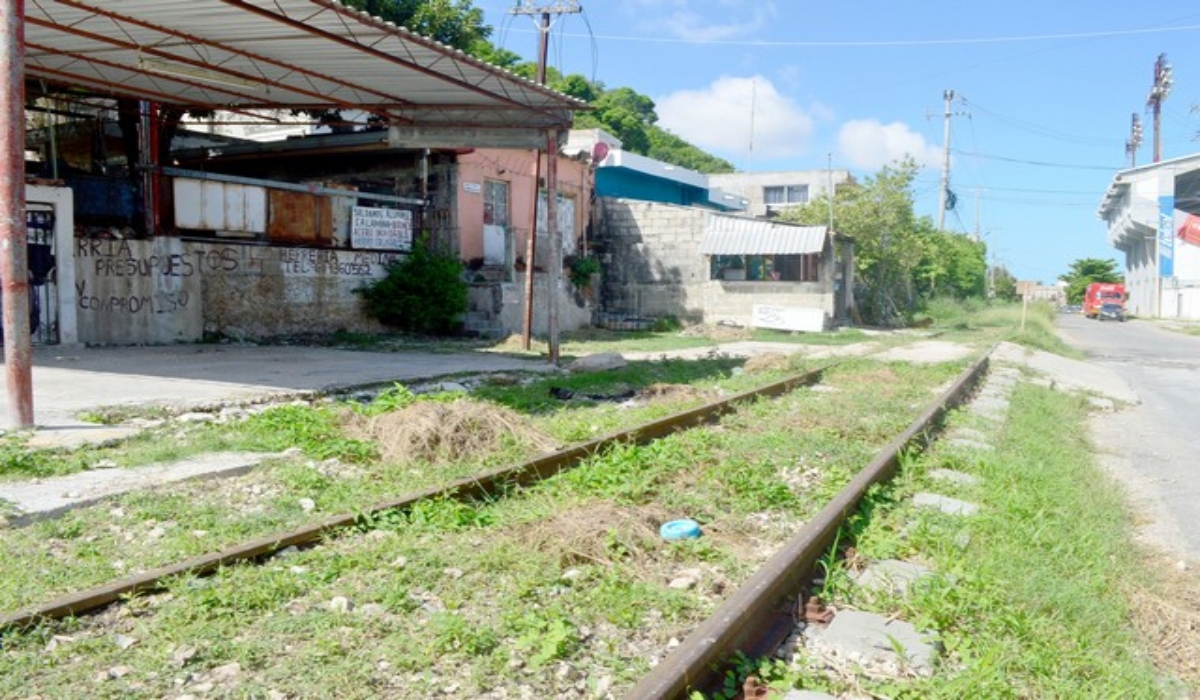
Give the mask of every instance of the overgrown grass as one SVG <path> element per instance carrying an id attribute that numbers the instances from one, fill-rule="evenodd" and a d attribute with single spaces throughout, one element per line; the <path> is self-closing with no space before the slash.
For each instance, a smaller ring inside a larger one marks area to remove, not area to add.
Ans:
<path id="1" fill-rule="evenodd" d="M 863 607 L 905 619 L 938 635 L 945 656 L 933 678 L 893 681 L 830 679 L 805 662 L 792 666 L 770 662 L 758 669 L 780 685 L 893 697 L 950 698 L 974 697 L 1157 698 L 1173 694 L 1138 647 L 1123 593 L 1129 580 L 1146 576 L 1129 535 L 1129 525 L 1119 490 L 1094 464 L 1086 435 L 1086 405 L 1080 398 L 1022 384 L 1014 394 L 1006 427 L 992 431 L 996 452 L 968 454 L 943 447 L 907 465 L 901 479 L 872 497 L 872 515 L 860 524 L 853 567 L 871 560 L 898 558 L 926 563 L 936 575 L 907 598 L 866 593 L 853 585 L 843 564 L 826 582 L 835 604 Z M 981 514 L 966 519 L 904 505 L 917 490 L 934 491 L 980 503 Z M 953 486 L 924 476 L 934 468 L 950 468 L 980 477 L 981 485 Z"/>
<path id="2" fill-rule="evenodd" d="M 1053 329 L 1057 316 L 1054 307 L 1045 301 L 1027 304 L 998 302 L 987 304 L 978 300 L 961 301 L 945 299 L 936 299 L 929 302 L 926 309 L 927 317 L 933 321 L 933 327 L 943 332 L 943 340 L 982 340 L 986 342 L 1006 341 L 1076 359 L 1083 359 L 1082 351 L 1065 344 Z"/>
<path id="3" fill-rule="evenodd" d="M 217 683 L 218 694 L 253 696 L 428 697 L 453 685 L 461 696 L 481 697 L 489 689 L 516 695 L 524 685 L 549 698 L 606 685 L 619 694 L 695 624 L 852 474 L 857 466 L 918 412 L 962 363 L 923 367 L 852 360 L 830 371 L 825 382 L 833 391 L 799 390 L 779 399 L 752 402 L 714 428 L 695 429 L 646 446 L 617 448 L 577 469 L 505 499 L 467 504 L 443 502 L 364 520 L 363 529 L 258 566 L 231 567 L 208 579 L 183 578 L 170 584 L 169 595 L 137 599 L 122 614 L 42 626 L 30 632 L 5 637 L 0 655 L 0 695 L 148 697 L 185 693 L 219 665 L 240 663 L 235 685 Z M 393 479 L 394 468 L 366 463 L 353 469 L 286 462 L 215 488 L 202 484 L 124 500 L 38 526 L 45 547 L 4 537 L 6 552 L 40 551 L 37 558 L 12 559 L 3 594 L 8 603 L 100 578 L 116 558 L 130 571 L 224 540 L 304 517 L 295 501 L 303 495 L 316 500 L 318 515 L 353 501 L 366 502 Z M 698 542 L 670 544 L 658 538 L 658 524 L 685 515 L 701 521 L 707 535 Z M 330 609 L 338 595 L 358 606 L 348 614 Z M 112 641 L 117 633 L 138 641 L 124 650 Z M 668 585 L 682 576 L 693 576 L 693 586 Z"/>

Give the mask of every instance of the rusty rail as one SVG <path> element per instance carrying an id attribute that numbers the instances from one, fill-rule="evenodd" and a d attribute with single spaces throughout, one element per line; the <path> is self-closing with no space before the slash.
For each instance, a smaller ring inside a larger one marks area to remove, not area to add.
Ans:
<path id="1" fill-rule="evenodd" d="M 794 626 L 792 612 L 797 594 L 810 578 L 817 561 L 831 546 L 840 527 L 854 513 L 871 485 L 890 479 L 894 475 L 902 453 L 928 439 L 947 411 L 964 401 L 987 369 L 992 348 L 963 372 L 905 431 L 888 445 L 840 492 L 810 521 L 709 617 L 626 695 L 626 700 L 665 700 L 684 697 L 691 689 L 712 687 L 738 650 L 752 656 L 764 656 L 778 646 Z"/>
<path id="2" fill-rule="evenodd" d="M 545 479 L 578 464 L 588 457 L 616 444 L 642 444 L 711 421 L 733 411 L 738 403 L 761 397 L 775 397 L 817 382 L 830 365 L 638 426 L 630 430 L 620 431 L 518 464 L 456 481 L 444 487 L 430 489 L 373 505 L 360 513 L 342 514 L 286 532 L 259 538 L 224 550 L 195 557 L 176 564 L 150 570 L 137 575 L 64 596 L 51 601 L 0 616 L 0 631 L 31 626 L 40 622 L 94 611 L 129 595 L 161 589 L 163 579 L 181 575 L 205 575 L 227 565 L 266 557 L 287 547 L 311 545 L 330 532 L 356 525 L 363 517 L 394 510 L 405 510 L 424 500 L 443 498 L 466 500 L 499 493 L 507 489 Z"/>

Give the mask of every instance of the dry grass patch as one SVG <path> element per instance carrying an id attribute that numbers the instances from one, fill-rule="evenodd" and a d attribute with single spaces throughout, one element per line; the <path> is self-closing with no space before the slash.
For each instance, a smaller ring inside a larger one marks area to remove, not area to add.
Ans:
<path id="1" fill-rule="evenodd" d="M 515 528 L 511 536 L 524 547 L 558 558 L 564 568 L 581 564 L 596 564 L 611 566 L 617 560 L 647 561 L 654 558 L 661 547 L 658 529 L 667 519 L 661 511 L 654 507 L 619 506 L 609 502 L 594 502 L 577 505 L 542 521 L 524 524 Z"/>
<path id="2" fill-rule="evenodd" d="M 767 353 L 754 356 L 748 359 L 743 366 L 744 370 L 749 373 L 757 373 L 777 371 L 786 371 L 790 369 L 792 361 L 791 356 L 780 353 Z"/>
<path id="3" fill-rule="evenodd" d="M 653 383 L 639 391 L 639 397 L 645 400 L 667 402 L 689 400 L 697 400 L 710 401 L 714 396 L 713 392 L 684 384 Z"/>
<path id="4" fill-rule="evenodd" d="M 1157 575 L 1132 582 L 1144 586 L 1149 578 L 1155 579 L 1150 586 L 1144 587 L 1131 586 L 1128 592 L 1129 606 L 1133 624 L 1143 639 L 1157 667 L 1183 681 L 1193 691 L 1200 690 L 1200 574 L 1190 568 L 1182 570 L 1164 557 L 1152 557 L 1145 565 Z"/>
<path id="5" fill-rule="evenodd" d="M 348 430 L 355 438 L 366 438 L 377 442 L 383 460 L 391 463 L 450 462 L 500 451 L 506 444 L 525 445 L 540 451 L 552 449 L 558 443 L 528 425 L 520 415 L 511 409 L 467 399 L 460 399 L 450 402 L 419 401 L 399 410 L 371 417 L 355 416 L 350 418 Z"/>

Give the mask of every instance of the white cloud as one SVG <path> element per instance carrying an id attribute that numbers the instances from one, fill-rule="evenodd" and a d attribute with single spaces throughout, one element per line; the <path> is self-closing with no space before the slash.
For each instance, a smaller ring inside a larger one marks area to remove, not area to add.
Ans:
<path id="1" fill-rule="evenodd" d="M 759 2 L 748 8 L 739 0 L 675 0 L 671 2 L 627 2 L 625 10 L 636 7 L 637 26 L 640 30 L 683 40 L 701 42 L 726 40 L 750 35 L 766 26 L 776 14 L 775 2 Z"/>
<path id="2" fill-rule="evenodd" d="M 847 121 L 841 128 L 838 135 L 839 151 L 849 166 L 866 170 L 877 170 L 906 156 L 911 156 L 921 165 L 937 165 L 942 157 L 940 147 L 927 143 L 922 135 L 913 131 L 906 125 L 900 122 L 885 124 L 873 119 Z"/>
<path id="3" fill-rule="evenodd" d="M 727 158 L 736 159 L 748 154 L 753 140 L 753 157 L 770 159 L 792 157 L 806 152 L 813 131 L 814 119 L 811 114 L 777 91 L 771 80 L 760 76 L 747 77 L 721 77 L 703 89 L 678 91 L 655 100 L 660 126 L 701 148 Z"/>

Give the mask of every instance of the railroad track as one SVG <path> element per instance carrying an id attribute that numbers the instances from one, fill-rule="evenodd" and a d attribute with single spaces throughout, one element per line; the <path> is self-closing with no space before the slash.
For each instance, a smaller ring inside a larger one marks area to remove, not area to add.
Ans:
<path id="1" fill-rule="evenodd" d="M 628 698 L 682 698 L 692 689 L 712 687 L 739 652 L 751 655 L 770 653 L 793 629 L 796 597 L 811 579 L 815 562 L 828 551 L 839 529 L 854 512 L 869 487 L 892 477 L 903 451 L 919 449 L 932 439 L 944 414 L 965 400 L 987 368 L 989 353 L 971 365 L 898 436 L 894 439 L 779 550 L 629 692 Z M 406 510 L 430 500 L 491 498 L 555 475 L 618 444 L 645 444 L 728 415 L 739 404 L 760 397 L 775 397 L 818 382 L 829 366 L 634 428 L 613 434 L 519 464 L 373 506 L 358 513 L 340 515 L 287 532 L 256 539 L 237 546 L 76 593 L 0 616 L 0 629 L 10 632 L 56 619 L 90 613 L 137 594 L 162 589 L 166 582 L 181 576 L 200 576 L 240 562 L 262 561 L 287 548 L 310 546 L 333 532 L 360 524 L 364 517 Z"/>
<path id="2" fill-rule="evenodd" d="M 132 595 L 161 589 L 164 580 L 183 575 L 206 575 L 224 566 L 263 559 L 290 547 L 304 547 L 314 544 L 330 533 L 354 526 L 366 518 L 390 511 L 405 511 L 419 503 L 442 499 L 482 499 L 553 476 L 614 445 L 641 444 L 712 421 L 734 410 L 738 404 L 759 398 L 774 397 L 817 382 L 828 367 L 824 367 L 747 391 L 626 430 L 620 431 L 511 466 L 459 480 L 445 487 L 430 489 L 372 505 L 360 512 L 341 514 L 285 532 L 262 537 L 218 551 L 121 579 L 0 616 L 0 631 L 23 628 L 45 621 L 90 613 Z"/>

